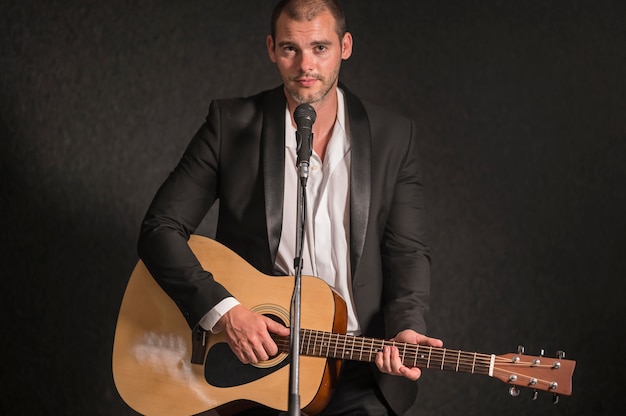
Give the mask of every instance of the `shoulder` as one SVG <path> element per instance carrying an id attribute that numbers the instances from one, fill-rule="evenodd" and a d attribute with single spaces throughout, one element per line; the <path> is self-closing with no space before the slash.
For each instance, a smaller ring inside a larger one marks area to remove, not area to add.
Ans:
<path id="1" fill-rule="evenodd" d="M 351 119 L 360 120 L 367 120 L 370 126 L 372 132 L 383 130 L 389 131 L 396 130 L 409 131 L 413 129 L 414 122 L 408 117 L 399 113 L 390 110 L 380 105 L 364 99 L 359 98 L 343 85 L 341 85 L 345 95 L 349 114 Z"/>
<path id="2" fill-rule="evenodd" d="M 264 109 L 276 102 L 284 101 L 284 96 L 282 86 L 260 92 L 254 95 L 249 96 L 222 98 L 217 98 L 211 101 L 209 109 L 209 115 L 214 112 L 220 112 L 220 118 L 243 120 L 255 117 L 263 113 Z"/>
<path id="3" fill-rule="evenodd" d="M 412 125 L 412 120 L 406 116 L 388 109 L 377 104 L 367 101 L 362 101 L 370 120 L 370 123 L 384 126 L 388 126 L 392 125 L 404 128 L 408 128 Z"/>

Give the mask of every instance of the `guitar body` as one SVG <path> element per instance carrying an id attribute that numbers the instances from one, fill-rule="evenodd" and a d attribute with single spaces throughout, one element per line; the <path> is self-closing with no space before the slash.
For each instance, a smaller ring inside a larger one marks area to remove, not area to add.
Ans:
<path id="1" fill-rule="evenodd" d="M 258 365 L 243 365 L 232 353 L 221 334 L 208 334 L 208 348 L 203 365 L 192 364 L 192 333 L 177 306 L 155 281 L 140 261 L 130 277 L 121 306 L 116 328 L 112 359 L 114 381 L 122 398 L 132 408 L 143 415 L 192 415 L 209 411 L 214 415 L 228 415 L 241 406 L 255 403 L 281 410 L 288 409 L 289 357 L 284 352 Z M 203 266 L 247 308 L 275 319 L 289 327 L 290 307 L 294 281 L 294 277 L 273 277 L 261 273 L 228 248 L 213 240 L 198 236 L 191 236 L 189 244 Z M 301 327 L 336 333 L 345 333 L 347 321 L 345 303 L 323 280 L 309 276 L 302 276 Z M 306 413 L 316 413 L 326 405 L 334 388 L 341 361 L 321 357 L 301 356 L 299 388 L 301 405 Z"/>
<path id="2" fill-rule="evenodd" d="M 274 337 L 281 353 L 267 361 L 254 365 L 244 365 L 234 355 L 221 334 L 192 333 L 177 306 L 149 274 L 143 263 L 139 262 L 131 275 L 121 306 L 116 329 L 112 358 L 114 382 L 123 400 L 138 413 L 150 416 L 186 416 L 202 413 L 206 416 L 225 416 L 258 404 L 284 411 L 288 410 L 289 362 L 289 337 Z M 399 343 L 395 341 L 345 335 L 347 315 L 345 302 L 322 280 L 309 276 L 302 276 L 299 387 L 300 403 L 305 414 L 318 414 L 328 402 L 336 383 L 342 359 L 374 362 L 377 353 L 385 346 L 397 346 L 405 366 L 488 375 L 510 385 L 511 395 L 517 395 L 517 386 L 550 392 L 555 396 L 572 394 L 572 377 L 576 362 L 566 359 L 562 351 L 557 358 L 523 355 L 521 351 L 505 355 L 483 354 L 430 346 Z M 192 235 L 189 245 L 203 266 L 247 308 L 290 326 L 290 308 L 294 282 L 294 277 L 274 277 L 262 274 L 229 249 L 214 240 Z M 207 335 L 206 349 L 197 348 L 202 335 Z"/>

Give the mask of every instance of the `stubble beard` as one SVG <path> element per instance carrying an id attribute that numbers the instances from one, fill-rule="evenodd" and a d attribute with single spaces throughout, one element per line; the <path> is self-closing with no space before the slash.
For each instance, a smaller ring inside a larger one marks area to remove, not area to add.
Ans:
<path id="1" fill-rule="evenodd" d="M 335 86 L 338 79 L 339 67 L 331 74 L 329 79 L 315 73 L 312 77 L 318 80 L 321 82 L 321 88 L 312 94 L 305 95 L 301 94 L 299 89 L 291 86 L 295 81 L 295 80 L 306 74 L 301 74 L 294 77 L 289 77 L 286 89 L 287 93 L 293 98 L 297 105 L 304 104 L 311 104 L 318 103 L 324 100 Z M 307 73 L 307 76 L 311 77 L 311 75 Z"/>

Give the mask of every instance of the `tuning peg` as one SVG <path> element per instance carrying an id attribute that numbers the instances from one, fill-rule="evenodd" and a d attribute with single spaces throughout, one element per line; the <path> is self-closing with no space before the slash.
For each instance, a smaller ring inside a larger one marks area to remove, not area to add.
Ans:
<path id="1" fill-rule="evenodd" d="M 533 400 L 537 400 L 538 396 L 538 392 L 537 390 L 533 390 L 532 399 Z"/>
<path id="2" fill-rule="evenodd" d="M 558 404 L 560 395 L 556 394 L 553 394 L 552 401 L 554 405 Z M 561 350 L 558 350 L 556 356 L 557 354 L 558 359 L 565 359 L 565 352 Z M 560 368 L 560 363 L 558 362 L 556 362 L 553 367 L 554 368 Z"/>
<path id="3" fill-rule="evenodd" d="M 518 354 L 523 354 L 525 350 L 524 346 L 520 345 L 519 344 L 517 350 Z"/>
<path id="4" fill-rule="evenodd" d="M 540 353 L 539 356 L 542 357 L 544 356 L 545 352 L 545 350 L 544 349 L 540 349 Z"/>
<path id="5" fill-rule="evenodd" d="M 509 388 L 509 392 L 510 396 L 515 397 L 519 396 L 520 392 L 519 388 L 515 387 L 517 386 L 512 386 Z"/>
<path id="6" fill-rule="evenodd" d="M 557 358 L 560 359 L 564 359 L 565 357 L 565 352 L 560 350 L 558 351 L 557 352 Z M 555 361 L 553 364 L 552 368 L 557 369 L 559 369 L 561 365 L 562 364 L 558 361 Z"/>

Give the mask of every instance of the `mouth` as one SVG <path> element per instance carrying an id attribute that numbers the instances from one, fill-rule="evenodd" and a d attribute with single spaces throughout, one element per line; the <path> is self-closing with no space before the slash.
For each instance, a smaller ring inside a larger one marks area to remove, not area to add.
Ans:
<path id="1" fill-rule="evenodd" d="M 319 77 L 311 76 L 300 76 L 302 77 L 298 77 L 292 78 L 292 81 L 298 84 L 303 87 L 310 87 L 314 85 L 319 79 Z"/>
<path id="2" fill-rule="evenodd" d="M 317 80 L 318 79 L 312 78 L 308 78 L 304 79 L 299 79 L 295 80 L 295 82 L 303 87 L 310 87 L 314 85 Z"/>

